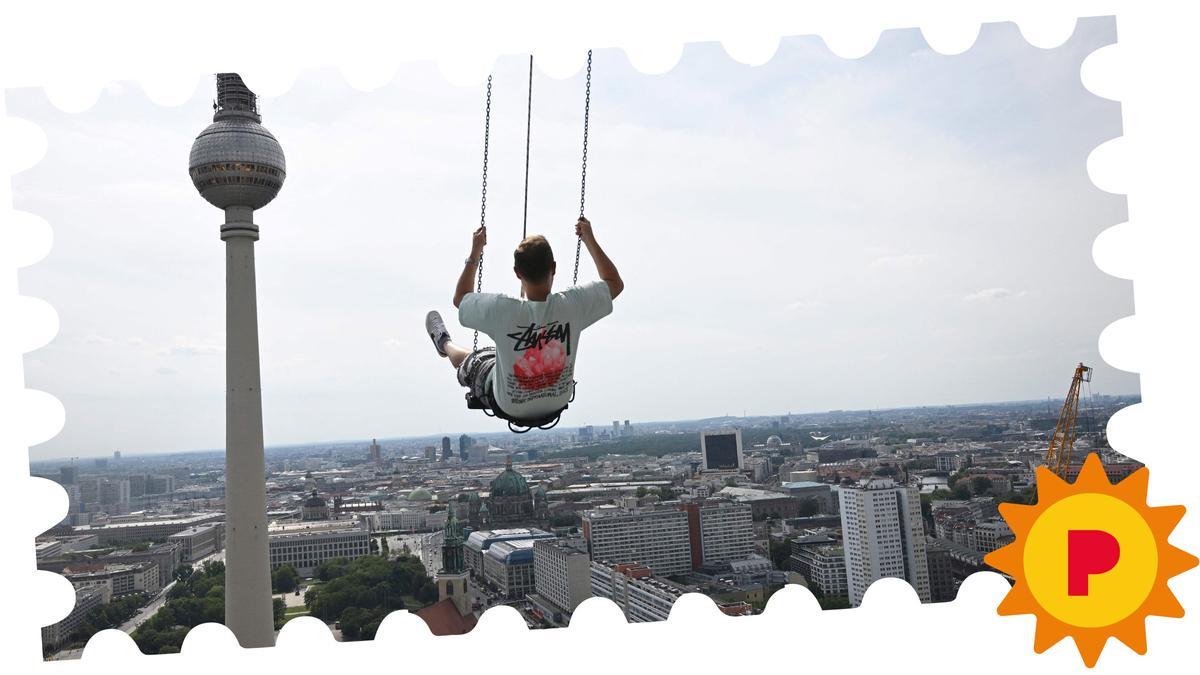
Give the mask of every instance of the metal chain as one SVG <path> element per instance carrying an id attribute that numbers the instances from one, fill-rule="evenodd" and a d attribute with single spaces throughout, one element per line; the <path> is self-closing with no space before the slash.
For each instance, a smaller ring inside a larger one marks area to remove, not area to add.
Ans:
<path id="1" fill-rule="evenodd" d="M 590 93 L 592 73 L 592 51 L 588 50 L 585 91 L 585 106 L 582 151 L 581 176 L 580 211 L 579 217 L 584 219 L 586 188 L 587 162 L 587 150 L 590 110 Z M 574 271 L 572 285 L 577 285 L 582 241 L 582 237 L 577 237 Z"/>
<path id="2" fill-rule="evenodd" d="M 532 97 L 533 61 L 532 53 L 529 58 L 529 73 L 527 107 L 527 119 L 525 165 L 524 198 L 522 241 L 527 237 L 527 225 L 529 182 L 531 123 Z"/>
<path id="3" fill-rule="evenodd" d="M 492 86 L 492 75 L 488 76 L 487 85 L 485 115 L 485 128 L 483 156 L 481 200 L 481 211 L 480 224 L 481 228 L 486 226 L 487 173 L 488 165 L 488 154 L 490 135 L 490 117 Z M 482 290 L 483 270 L 483 253 L 481 249 L 477 262 L 477 277 L 476 292 L 480 294 Z M 472 351 L 478 351 L 479 330 L 475 330 L 474 334 Z"/>

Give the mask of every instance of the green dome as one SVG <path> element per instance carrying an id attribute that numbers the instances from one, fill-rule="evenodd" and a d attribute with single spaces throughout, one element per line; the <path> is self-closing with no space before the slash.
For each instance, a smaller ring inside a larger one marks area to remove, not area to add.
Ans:
<path id="1" fill-rule="evenodd" d="M 510 457 L 504 471 L 490 483 L 490 497 L 516 497 L 529 496 L 531 493 L 524 477 L 512 468 Z"/>
<path id="2" fill-rule="evenodd" d="M 433 497 L 431 493 L 423 487 L 420 487 L 410 492 L 407 498 L 410 501 L 431 501 Z"/>

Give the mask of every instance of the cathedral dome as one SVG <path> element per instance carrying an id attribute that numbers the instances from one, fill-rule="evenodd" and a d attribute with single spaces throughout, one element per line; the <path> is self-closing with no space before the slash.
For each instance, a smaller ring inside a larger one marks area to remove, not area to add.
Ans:
<path id="1" fill-rule="evenodd" d="M 490 483 L 490 494 L 491 498 L 500 497 L 526 497 L 530 495 L 530 490 L 524 477 L 512 468 L 511 458 L 509 458 L 504 471 Z"/>
<path id="2" fill-rule="evenodd" d="M 407 500 L 415 502 L 420 501 L 430 501 L 434 498 L 429 491 L 422 487 L 418 487 L 408 494 Z"/>

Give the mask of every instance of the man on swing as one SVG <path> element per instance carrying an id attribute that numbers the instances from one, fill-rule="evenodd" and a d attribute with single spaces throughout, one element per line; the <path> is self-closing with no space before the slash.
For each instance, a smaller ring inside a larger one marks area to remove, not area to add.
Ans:
<path id="1" fill-rule="evenodd" d="M 574 364 L 581 331 L 612 312 L 612 302 L 625 287 L 615 266 L 597 243 L 588 220 L 580 216 L 575 230 L 595 264 L 600 280 L 552 293 L 556 266 L 550 243 L 541 235 L 528 236 L 514 251 L 514 271 L 521 284 L 523 300 L 500 294 L 472 292 L 477 270 L 487 239 L 486 228 L 481 226 L 473 234 L 471 252 L 458 279 L 453 300 L 461 325 L 486 333 L 496 345 L 472 351 L 453 342 L 438 311 L 430 311 L 426 319 L 426 329 L 438 353 L 457 370 L 458 380 L 484 407 L 504 418 L 526 422 L 525 426 L 539 426 L 556 418 L 572 397 Z"/>

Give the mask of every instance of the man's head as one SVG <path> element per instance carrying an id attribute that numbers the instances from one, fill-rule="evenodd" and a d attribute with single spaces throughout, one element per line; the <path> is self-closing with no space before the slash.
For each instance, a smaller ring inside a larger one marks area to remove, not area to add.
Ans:
<path id="1" fill-rule="evenodd" d="M 524 239 L 518 246 L 514 252 L 514 270 L 525 286 L 536 287 L 544 285 L 548 287 L 552 282 L 553 276 L 556 270 L 556 265 L 551 247 L 545 237 L 541 235 L 533 235 Z"/>

